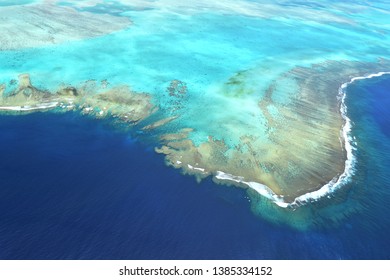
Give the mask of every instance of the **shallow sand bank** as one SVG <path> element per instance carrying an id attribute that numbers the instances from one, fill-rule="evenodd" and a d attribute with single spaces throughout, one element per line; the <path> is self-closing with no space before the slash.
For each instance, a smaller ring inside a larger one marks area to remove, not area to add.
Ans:
<path id="1" fill-rule="evenodd" d="M 95 14 L 87 12 L 81 12 L 69 7 L 60 6 L 48 4 L 35 4 L 24 6 L 11 6 L 1 7 L 0 12 L 1 19 L 0 24 L 1 35 L 0 38 L 0 50 L 12 50 L 58 44 L 75 40 L 78 40 L 100 36 L 127 28 L 132 23 L 127 17 L 121 17 L 105 14 Z"/>

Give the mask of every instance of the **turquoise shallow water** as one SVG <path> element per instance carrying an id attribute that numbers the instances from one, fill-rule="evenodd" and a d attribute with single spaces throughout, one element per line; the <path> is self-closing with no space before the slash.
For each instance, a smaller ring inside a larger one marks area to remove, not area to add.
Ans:
<path id="1" fill-rule="evenodd" d="M 159 97 L 165 90 L 166 84 L 173 79 L 185 80 L 194 96 L 206 94 L 207 98 L 214 98 L 213 86 L 224 82 L 236 72 L 260 66 L 269 70 L 256 80 L 257 94 L 261 94 L 261 87 L 265 87 L 276 75 L 297 65 L 307 65 L 329 59 L 348 59 L 366 61 L 389 55 L 385 26 L 380 26 L 382 14 L 369 9 L 357 18 L 359 25 L 345 25 L 329 22 L 324 23 L 292 18 L 287 16 L 268 19 L 238 15 L 224 15 L 212 10 L 190 14 L 184 9 L 180 12 L 173 13 L 168 10 L 153 9 L 121 13 L 129 17 L 135 23 L 126 30 L 103 37 L 51 47 L 13 52 L 2 52 L 1 57 L 3 82 L 22 72 L 32 73 L 36 85 L 54 89 L 62 82 L 75 84 L 90 79 L 107 79 L 114 84 L 121 83 L 131 84 L 136 90 L 147 91 Z M 343 14 L 344 17 L 353 19 L 353 14 Z M 368 23 L 378 29 L 364 28 Z M 107 5 L 107 13 L 112 5 Z"/>
<path id="2" fill-rule="evenodd" d="M 232 116 L 245 115 L 245 119 L 251 118 L 259 123 L 264 117 L 260 115 L 250 117 L 251 109 L 245 111 L 242 106 L 231 106 L 231 102 L 221 95 L 220 86 L 237 72 L 250 69 L 258 69 L 254 78 L 245 80 L 246 86 L 254 89 L 244 97 L 255 105 L 272 80 L 280 74 L 297 66 L 306 66 L 331 59 L 342 60 L 374 61 L 380 57 L 389 57 L 389 40 L 386 34 L 386 25 L 380 25 L 383 18 L 380 11 L 371 10 L 365 11 L 361 14 L 341 14 L 345 20 L 355 20 L 360 24 L 345 24 L 329 22 L 318 22 L 281 15 L 273 18 L 250 17 L 237 14 L 225 14 L 207 8 L 202 12 L 191 13 L 184 8 L 173 13 L 168 9 L 155 8 L 144 10 L 131 10 L 121 14 L 129 17 L 135 23 L 127 29 L 107 36 L 49 47 L 4 52 L 0 53 L 2 68 L 0 75 L 0 82 L 6 82 L 25 72 L 30 73 L 34 84 L 39 87 L 55 90 L 62 83 L 76 85 L 87 80 L 94 79 L 99 81 L 107 79 L 111 84 L 130 84 L 135 90 L 149 92 L 164 106 L 167 85 L 174 79 L 185 81 L 188 87 L 190 97 L 185 101 L 186 112 L 178 122 L 184 127 L 193 127 L 197 130 L 191 135 L 198 144 L 209 134 L 224 139 L 232 145 L 237 144 L 238 140 L 234 135 L 228 135 L 217 125 L 210 124 L 211 119 L 218 119 L 222 122 L 227 122 Z M 206 108 L 214 114 L 198 117 L 199 108 Z M 278 95 L 278 101 L 282 102 L 288 100 L 289 94 Z M 224 110 L 225 106 L 230 106 L 230 114 Z M 112 5 L 108 5 L 106 11 L 108 11 Z"/>
<path id="3" fill-rule="evenodd" d="M 6 6 L 17 5 L 30 4 L 36 2 L 35 0 L 23 0 L 13 1 L 3 0 L 5 1 L 1 1 L 0 6 Z"/>
<path id="4" fill-rule="evenodd" d="M 343 60 L 374 61 L 380 57 L 389 57 L 388 39 L 385 35 L 385 26 L 381 26 L 381 13 L 374 10 L 365 11 L 361 14 L 341 14 L 345 20 L 358 20 L 359 25 L 296 19 L 283 14 L 276 17 L 250 17 L 239 14 L 225 14 L 216 10 L 206 9 L 202 12 L 194 12 L 184 7 L 173 12 L 168 9 L 158 8 L 142 10 L 131 10 L 120 14 L 129 17 L 135 23 L 127 29 L 106 36 L 52 46 L 23 50 L 0 52 L 0 59 L 2 66 L 0 81 L 6 83 L 21 73 L 30 73 L 33 84 L 37 87 L 55 91 L 61 83 L 76 85 L 88 80 L 108 80 L 112 85 L 129 84 L 134 90 L 147 92 L 152 94 L 166 116 L 171 116 L 179 113 L 180 117 L 168 131 L 186 127 L 195 128 L 189 137 L 198 145 L 206 140 L 209 135 L 222 140 L 232 147 L 238 145 L 241 136 L 250 131 L 265 130 L 265 116 L 258 111 L 257 103 L 271 83 L 278 79 L 281 74 L 298 66 L 309 66 L 313 63 L 320 63 L 329 60 Z M 187 84 L 189 93 L 181 112 L 171 110 L 166 89 L 170 81 L 175 79 L 182 80 Z M 225 97 L 232 95 L 221 86 L 238 72 L 252 69 L 255 73 L 244 78 L 246 95 L 234 100 Z M 291 93 L 287 90 L 274 95 L 275 101 L 281 103 L 288 103 Z M 99 13 L 109 12 L 113 5 L 108 5 L 105 10 L 99 9 Z M 200 110 L 206 110 L 209 114 L 199 115 Z M 310 7 L 309 12 L 316 11 L 319 7 Z M 257 137 L 265 136 L 260 133 Z"/>

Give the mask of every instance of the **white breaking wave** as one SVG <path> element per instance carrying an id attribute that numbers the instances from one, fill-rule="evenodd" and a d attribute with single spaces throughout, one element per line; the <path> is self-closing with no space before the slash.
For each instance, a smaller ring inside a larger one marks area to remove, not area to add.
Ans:
<path id="1" fill-rule="evenodd" d="M 356 148 L 352 145 L 353 141 L 352 137 L 349 135 L 352 127 L 351 121 L 347 115 L 347 106 L 345 105 L 346 89 L 350 84 L 358 80 L 368 79 L 388 74 L 390 74 L 390 72 L 378 72 L 380 73 L 371 74 L 367 76 L 355 77 L 348 82 L 342 84 L 339 89 L 338 97 L 341 102 L 340 109 L 341 115 L 344 120 L 344 124 L 342 128 L 341 133 L 344 141 L 345 149 L 347 153 L 347 158 L 345 162 L 345 168 L 343 173 L 339 176 L 334 177 L 330 182 L 315 191 L 304 194 L 298 197 L 291 203 L 286 202 L 281 195 L 276 194 L 266 185 L 254 182 L 246 182 L 243 177 L 236 176 L 219 171 L 215 174 L 215 178 L 222 180 L 229 180 L 244 184 L 254 190 L 261 195 L 269 199 L 279 206 L 284 208 L 301 206 L 311 201 L 315 201 L 328 195 L 340 188 L 350 181 L 351 178 L 354 173 L 354 169 L 356 164 L 356 159 L 353 152 Z"/>
<path id="2" fill-rule="evenodd" d="M 49 109 L 57 107 L 58 103 L 59 102 L 50 102 L 48 103 L 44 103 L 37 105 L 31 106 L 27 105 L 23 106 L 0 106 L 0 110 L 9 111 L 31 111 L 40 110 Z"/>
<path id="3" fill-rule="evenodd" d="M 195 167 L 191 166 L 193 165 L 187 164 L 188 168 L 193 170 L 202 171 L 200 172 L 205 172 L 205 169 L 203 168 Z"/>
<path id="4" fill-rule="evenodd" d="M 261 195 L 271 200 L 277 204 L 279 206 L 284 208 L 289 206 L 289 203 L 288 203 L 284 201 L 282 196 L 277 195 L 267 186 L 266 185 L 255 182 L 248 182 L 244 181 L 244 178 L 240 176 L 235 176 L 221 171 L 217 171 L 215 175 L 215 178 L 222 180 L 234 181 L 238 183 L 241 183 L 246 185 L 257 192 Z"/>

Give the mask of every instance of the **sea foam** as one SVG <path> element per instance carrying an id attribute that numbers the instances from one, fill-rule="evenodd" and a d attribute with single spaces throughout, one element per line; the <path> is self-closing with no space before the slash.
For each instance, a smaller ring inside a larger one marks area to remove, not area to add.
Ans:
<path id="1" fill-rule="evenodd" d="M 33 106 L 26 105 L 24 106 L 0 106 L 0 111 L 16 111 L 20 112 L 25 111 L 38 111 L 48 109 L 52 109 L 58 106 L 58 102 L 49 102 L 47 103 L 43 103 Z"/>

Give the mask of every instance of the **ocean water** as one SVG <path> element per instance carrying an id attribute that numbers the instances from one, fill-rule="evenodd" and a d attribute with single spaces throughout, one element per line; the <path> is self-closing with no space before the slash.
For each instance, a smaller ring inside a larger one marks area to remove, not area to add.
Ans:
<path id="1" fill-rule="evenodd" d="M 109 89 L 124 84 L 139 92 L 147 92 L 158 109 L 157 113 L 133 127 L 113 122 L 111 118 L 97 120 L 76 111 L 64 113 L 58 110 L 28 114 L 0 114 L 0 258 L 5 259 L 369 259 L 388 259 L 390 224 L 388 216 L 390 144 L 389 137 L 389 75 L 356 81 L 347 87 L 345 103 L 352 126 L 350 134 L 355 162 L 350 181 L 318 199 L 311 191 L 339 175 L 343 159 L 338 137 L 342 123 L 337 102 L 337 89 L 352 78 L 390 70 L 389 4 L 385 1 L 290 1 L 247 0 L 199 1 L 158 0 L 154 1 L 37 1 L 1 1 L 0 6 L 0 28 L 4 33 L 0 40 L 0 93 L 8 94 L 18 88 L 18 74 L 29 73 L 33 86 L 54 93 L 64 85 L 82 87 L 86 81 L 107 82 Z M 209 177 L 199 183 L 164 163 L 164 157 L 153 149 L 167 143 L 158 140 L 161 135 L 180 132 L 184 128 L 191 128 L 187 138 L 195 144 L 192 150 L 179 147 L 189 142 L 171 141 L 180 148 L 171 150 L 171 165 L 184 169 L 191 164 L 212 173 L 212 177 L 224 170 L 232 182 L 238 178 L 264 187 L 258 191 L 218 185 Z M 167 88 L 172 80 L 182 80 L 188 88 L 185 97 L 176 100 L 171 98 Z M 93 22 L 109 17 L 107 33 L 101 28 L 97 37 L 93 25 L 81 22 L 86 11 Z M 145 125 L 173 115 L 178 118 L 155 130 L 141 129 Z M 283 195 L 289 199 L 309 193 L 304 205 L 287 207 Z M 67 32 L 67 25 L 73 28 L 83 26 L 82 34 Z M 49 12 L 57 4 L 56 18 Z M 133 24 L 122 25 L 127 16 Z"/>
<path id="2" fill-rule="evenodd" d="M 348 88 L 346 101 L 349 116 L 354 123 L 352 133 L 358 144 L 356 173 L 345 201 L 347 208 L 353 201 L 359 205 L 358 210 L 345 216 L 340 223 L 301 231 L 286 225 L 269 222 L 252 212 L 248 194 L 242 189 L 216 185 L 210 180 L 205 180 L 198 185 L 192 177 L 181 175 L 179 171 L 165 166 L 160 155 L 156 154 L 148 145 L 142 144 L 142 135 L 137 135 L 136 131 L 126 132 L 114 127 L 107 121 L 96 120 L 71 112 L 63 114 L 43 113 L 0 117 L 0 176 L 1 180 L 0 197 L 0 259 L 388 259 L 390 250 L 388 239 L 390 228 L 389 208 L 390 190 L 389 166 L 390 156 L 389 122 L 390 118 L 390 77 L 385 76 L 355 82 Z M 318 216 L 325 211 L 318 209 Z"/>

